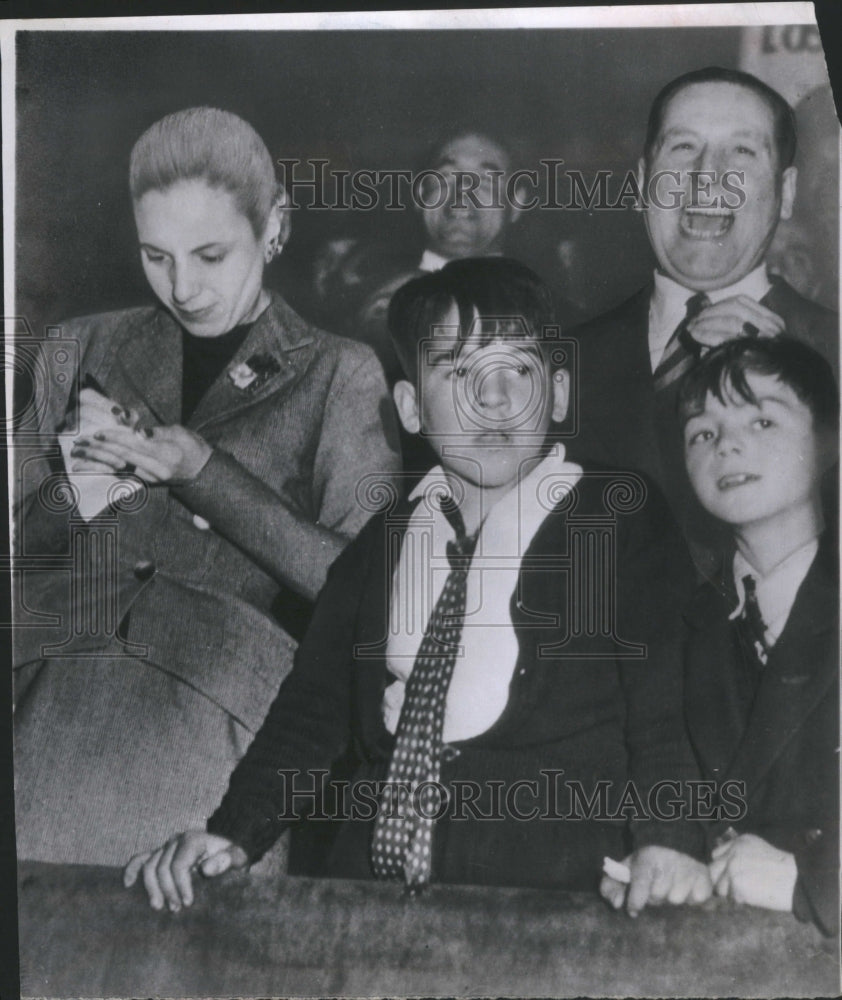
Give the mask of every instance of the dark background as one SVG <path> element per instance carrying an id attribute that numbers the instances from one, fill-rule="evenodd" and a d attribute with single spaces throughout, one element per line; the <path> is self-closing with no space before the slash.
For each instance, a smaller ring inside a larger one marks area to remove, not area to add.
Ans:
<path id="1" fill-rule="evenodd" d="M 143 130 L 161 115 L 190 105 L 210 104 L 234 111 L 253 123 L 275 158 L 325 157 L 331 169 L 409 169 L 439 134 L 464 125 L 491 130 L 509 141 L 517 168 L 536 168 L 541 157 L 564 158 L 564 169 L 581 169 L 590 182 L 600 168 L 624 173 L 637 164 L 649 104 L 664 82 L 688 69 L 713 63 L 736 67 L 740 29 L 713 29 L 265 32 L 35 32 L 18 34 L 17 221 L 17 313 L 26 317 L 37 337 L 45 324 L 70 316 L 141 303 L 150 299 L 137 254 L 126 178 L 130 148 Z M 617 211 L 553 210 L 525 212 L 515 229 L 512 248 L 564 292 L 564 270 L 556 253 L 559 240 L 574 240 L 578 267 L 566 277 L 591 313 L 622 300 L 645 279 L 653 264 L 640 216 L 628 208 Z M 295 212 L 291 244 L 267 275 L 303 311 L 308 311 L 302 278 L 317 243 L 326 235 L 346 232 L 376 236 L 404 247 L 416 237 L 417 221 L 412 212 L 321 212 L 303 208 Z"/>

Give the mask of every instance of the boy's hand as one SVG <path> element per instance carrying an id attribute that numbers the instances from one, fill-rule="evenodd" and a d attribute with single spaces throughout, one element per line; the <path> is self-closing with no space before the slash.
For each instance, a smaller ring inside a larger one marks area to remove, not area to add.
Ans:
<path id="1" fill-rule="evenodd" d="M 628 886 L 606 875 L 601 879 L 600 894 L 616 909 L 621 908 L 625 900 L 627 913 L 634 918 L 646 905 L 659 905 L 666 902 L 676 905 L 687 903 L 693 905 L 700 904 L 712 895 L 712 886 L 707 866 L 687 855 L 669 848 L 652 845 L 638 849 L 624 861 L 631 873 L 631 880 Z"/>
<path id="2" fill-rule="evenodd" d="M 193 901 L 191 873 L 197 868 L 204 876 L 213 877 L 231 868 L 243 868 L 247 863 L 247 856 L 241 848 L 225 838 L 199 830 L 191 830 L 176 836 L 155 851 L 136 855 L 129 862 L 124 871 L 123 881 L 127 888 L 133 886 L 141 869 L 150 904 L 156 910 L 162 909 L 165 901 L 172 912 L 176 912 L 183 906 L 190 906 Z"/>
<path id="3" fill-rule="evenodd" d="M 745 295 L 738 295 L 707 306 L 689 323 L 687 329 L 694 341 L 711 349 L 727 341 L 750 334 L 767 337 L 777 336 L 785 332 L 785 324 L 782 318 L 771 310 Z"/>
<path id="4" fill-rule="evenodd" d="M 742 834 L 734 839 L 714 849 L 710 866 L 710 875 L 717 895 L 730 898 L 736 902 L 782 911 L 791 911 L 797 872 L 796 860 L 792 854 L 775 848 L 765 840 L 753 834 Z"/>

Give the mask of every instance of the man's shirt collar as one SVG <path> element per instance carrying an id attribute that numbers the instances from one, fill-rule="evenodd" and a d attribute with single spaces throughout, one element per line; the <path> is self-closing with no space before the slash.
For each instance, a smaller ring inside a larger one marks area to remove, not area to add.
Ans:
<path id="1" fill-rule="evenodd" d="M 654 274 L 654 289 L 650 303 L 649 320 L 649 346 L 652 371 L 656 369 L 667 343 L 675 330 L 685 317 L 687 300 L 697 292 L 685 287 L 657 269 Z M 706 292 L 712 304 L 739 295 L 744 295 L 758 302 L 767 294 L 771 287 L 765 264 L 761 264 L 736 283 Z"/>

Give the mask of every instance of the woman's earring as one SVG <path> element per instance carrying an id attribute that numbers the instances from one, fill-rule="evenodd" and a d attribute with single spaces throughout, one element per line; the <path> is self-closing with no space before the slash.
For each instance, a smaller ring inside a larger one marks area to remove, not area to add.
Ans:
<path id="1" fill-rule="evenodd" d="M 269 242 L 266 247 L 264 254 L 265 261 L 268 265 L 274 258 L 280 254 L 283 248 L 283 244 L 279 240 L 278 236 L 274 236 Z"/>

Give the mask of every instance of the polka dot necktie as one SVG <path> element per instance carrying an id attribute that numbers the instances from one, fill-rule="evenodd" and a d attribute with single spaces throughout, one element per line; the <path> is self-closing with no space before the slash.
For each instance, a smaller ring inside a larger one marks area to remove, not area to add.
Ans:
<path id="1" fill-rule="evenodd" d="M 396 732 L 394 746 L 372 839 L 372 869 L 379 878 L 402 878 L 411 889 L 417 889 L 430 882 L 432 867 L 432 841 L 436 812 L 442 808 L 440 785 L 442 738 L 446 698 L 456 662 L 465 613 L 467 576 L 477 536 L 467 537 L 460 511 L 453 504 L 441 507 L 456 531 L 456 540 L 447 544 L 447 555 L 451 568 L 439 598 L 432 612 L 406 686 L 404 702 Z"/>
<path id="2" fill-rule="evenodd" d="M 705 293 L 698 293 L 687 299 L 685 316 L 668 341 L 660 361 L 654 372 L 654 383 L 657 394 L 675 382 L 694 365 L 699 356 L 701 348 L 689 334 L 688 325 L 701 311 L 709 305 L 710 301 Z"/>

